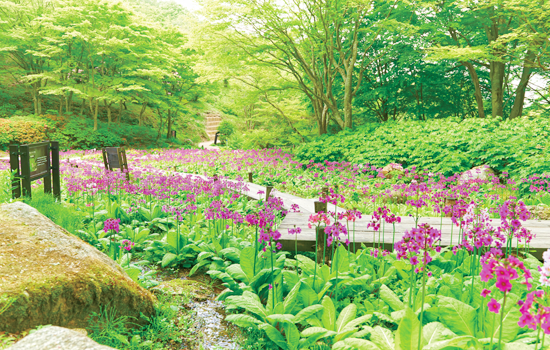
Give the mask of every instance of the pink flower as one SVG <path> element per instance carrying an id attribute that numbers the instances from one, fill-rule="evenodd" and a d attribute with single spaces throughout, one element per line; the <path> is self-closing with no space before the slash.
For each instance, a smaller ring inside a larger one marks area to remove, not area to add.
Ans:
<path id="1" fill-rule="evenodd" d="M 488 304 L 487 306 L 488 306 L 489 311 L 494 313 L 498 314 L 501 306 L 493 297 Z"/>
<path id="2" fill-rule="evenodd" d="M 481 293 L 481 296 L 484 297 L 485 297 L 491 293 L 492 292 L 488 289 L 483 289 Z"/>

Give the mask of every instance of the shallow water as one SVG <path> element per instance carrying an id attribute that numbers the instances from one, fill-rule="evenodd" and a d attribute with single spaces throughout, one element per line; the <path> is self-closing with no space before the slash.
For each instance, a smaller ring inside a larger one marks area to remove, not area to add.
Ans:
<path id="1" fill-rule="evenodd" d="M 189 304 L 195 313 L 197 320 L 195 326 L 200 336 L 199 344 L 202 345 L 203 350 L 228 349 L 242 349 L 237 343 L 233 341 L 226 323 L 223 321 L 225 317 L 223 311 L 223 303 L 215 300 L 207 300 L 203 302 L 193 302 Z"/>

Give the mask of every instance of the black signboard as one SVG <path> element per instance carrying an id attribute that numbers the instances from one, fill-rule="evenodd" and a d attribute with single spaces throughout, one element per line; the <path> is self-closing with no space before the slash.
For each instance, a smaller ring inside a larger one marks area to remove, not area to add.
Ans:
<path id="1" fill-rule="evenodd" d="M 50 174 L 50 142 L 43 142 L 29 145 L 29 154 L 30 176 L 30 180 L 36 180 L 44 177 Z"/>
<path id="2" fill-rule="evenodd" d="M 108 147 L 102 149 L 102 153 L 105 167 L 105 169 L 110 170 L 120 168 L 121 170 L 126 172 L 126 177 L 129 181 L 129 174 L 127 161 L 124 147 Z"/>
<path id="3" fill-rule="evenodd" d="M 60 199 L 60 184 L 59 161 L 59 143 L 56 141 L 45 141 L 45 142 L 23 145 L 9 145 L 10 157 L 10 165 L 11 171 L 14 176 L 12 179 L 12 197 L 15 199 L 21 197 L 21 188 L 23 191 L 23 195 L 31 198 L 31 182 L 39 179 L 43 179 L 44 189 L 45 193 L 52 193 L 52 181 L 53 183 L 53 191 L 54 197 Z"/>

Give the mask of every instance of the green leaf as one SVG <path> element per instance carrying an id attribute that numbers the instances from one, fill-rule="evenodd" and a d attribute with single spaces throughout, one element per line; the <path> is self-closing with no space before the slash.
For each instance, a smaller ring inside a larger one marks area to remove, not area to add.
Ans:
<path id="1" fill-rule="evenodd" d="M 243 271 L 247 276 L 250 281 L 254 276 L 254 264 L 255 248 L 253 247 L 247 247 L 242 250 L 240 256 L 240 264 Z"/>
<path id="2" fill-rule="evenodd" d="M 226 304 L 234 308 L 242 308 L 264 320 L 266 319 L 267 315 L 266 311 L 262 304 L 255 297 L 250 296 L 251 292 L 245 291 L 242 296 L 231 296 L 226 299 Z"/>
<path id="3" fill-rule="evenodd" d="M 376 325 L 372 331 L 371 335 L 370 340 L 378 346 L 382 350 L 394 350 L 395 347 L 394 342 L 394 336 L 391 331 L 385 328 Z"/>
<path id="4" fill-rule="evenodd" d="M 300 333 L 297 327 L 292 323 L 286 323 L 284 326 L 286 340 L 288 345 L 290 349 L 296 349 L 298 344 L 299 344 L 300 338 Z"/>
<path id="5" fill-rule="evenodd" d="M 423 332 L 424 342 L 425 346 L 429 346 L 434 343 L 449 339 L 457 335 L 446 327 L 442 323 L 438 322 L 432 322 L 427 324 L 423 328 Z"/>
<path id="6" fill-rule="evenodd" d="M 162 267 L 165 267 L 171 264 L 177 257 L 178 256 L 172 253 L 168 253 L 163 256 L 163 258 L 161 264 Z"/>
<path id="7" fill-rule="evenodd" d="M 404 350 L 418 350 L 418 340 L 420 323 L 412 309 L 408 308 L 407 307 L 405 315 L 401 321 L 397 330 L 395 340 L 395 349 Z"/>
<path id="8" fill-rule="evenodd" d="M 317 304 L 316 305 L 312 305 L 305 308 L 299 311 L 294 318 L 294 322 L 296 323 L 300 323 L 307 319 L 325 308 L 321 305 Z"/>
<path id="9" fill-rule="evenodd" d="M 327 296 L 325 296 L 322 301 L 321 304 L 324 308 L 324 309 L 321 320 L 324 327 L 329 330 L 333 331 L 335 330 L 336 314 L 336 310 L 331 298 Z"/>
<path id="10" fill-rule="evenodd" d="M 458 335 L 469 335 L 474 336 L 475 334 L 474 330 L 476 313 L 474 308 L 456 299 L 444 296 L 440 296 L 438 305 L 441 321 L 450 329 Z"/>
<path id="11" fill-rule="evenodd" d="M 337 348 L 343 345 L 344 345 L 343 349 L 347 349 L 350 348 L 358 350 L 380 350 L 380 348 L 376 346 L 373 342 L 363 339 L 353 338 L 348 338 L 344 340 L 336 343 L 333 347 Z"/>
<path id="12" fill-rule="evenodd" d="M 351 320 L 355 319 L 357 312 L 357 307 L 355 304 L 351 303 L 343 309 L 340 313 L 336 322 L 336 326 L 335 331 L 339 333 L 340 332 L 345 328 L 346 324 L 348 324 Z"/>
<path id="13" fill-rule="evenodd" d="M 234 279 L 236 279 L 244 282 L 247 283 L 249 282 L 248 278 L 241 268 L 242 267 L 238 264 L 234 264 L 228 267 L 227 266 L 226 272 Z"/>
<path id="14" fill-rule="evenodd" d="M 288 348 L 286 340 L 280 332 L 274 327 L 266 323 L 262 323 L 264 324 L 260 324 L 258 328 L 265 331 L 270 340 L 271 340 L 284 350 L 287 350 Z"/>
<path id="15" fill-rule="evenodd" d="M 296 303 L 297 296 L 300 289 L 300 283 L 297 283 L 292 289 L 286 297 L 283 304 L 284 306 L 284 312 L 287 313 L 291 313 L 291 312 L 294 307 Z"/>
<path id="16" fill-rule="evenodd" d="M 301 332 L 302 336 L 307 337 L 312 336 L 312 335 L 324 332 L 325 333 L 325 337 L 336 335 L 336 332 L 332 331 L 322 327 L 310 327 Z"/>
<path id="17" fill-rule="evenodd" d="M 389 289 L 386 285 L 382 284 L 380 287 L 380 298 L 385 302 L 395 311 L 397 311 L 405 309 L 405 305 L 403 303 L 393 291 Z"/>
<path id="18" fill-rule="evenodd" d="M 255 325 L 262 323 L 253 317 L 248 315 L 238 314 L 231 314 L 233 315 L 229 315 L 224 319 L 227 321 L 235 324 L 240 327 L 244 327 L 257 326 Z"/>

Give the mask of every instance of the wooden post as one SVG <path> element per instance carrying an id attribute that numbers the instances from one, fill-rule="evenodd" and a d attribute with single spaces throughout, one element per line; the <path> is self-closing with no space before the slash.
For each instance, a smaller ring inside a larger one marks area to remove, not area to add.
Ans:
<path id="1" fill-rule="evenodd" d="M 31 198 L 31 182 L 30 175 L 31 171 L 30 168 L 29 149 L 29 145 L 21 145 L 20 148 L 21 170 L 22 184 L 23 192 L 23 196 Z"/>
<path id="2" fill-rule="evenodd" d="M 268 199 L 273 189 L 273 186 L 266 186 L 266 200 Z"/>
<path id="3" fill-rule="evenodd" d="M 47 194 L 51 194 L 52 192 L 52 185 L 51 162 L 51 144 L 50 142 L 47 146 L 47 168 L 48 170 L 47 175 L 44 176 L 43 187 L 44 185 L 44 193 Z"/>
<path id="4" fill-rule="evenodd" d="M 318 227 L 316 231 L 317 239 L 317 247 L 315 248 L 317 253 L 317 262 L 318 264 L 322 263 L 323 259 L 323 251 L 325 250 L 326 257 L 325 260 L 326 261 L 328 257 L 328 252 L 326 248 L 326 237 L 325 232 L 323 227 Z M 327 204 L 319 201 L 315 201 L 314 204 L 315 212 L 317 213 L 322 212 L 326 213 L 327 209 Z"/>
<path id="5" fill-rule="evenodd" d="M 327 197 L 329 192 L 329 188 L 327 187 L 322 187 L 322 195 L 323 197 Z"/>
<path id="6" fill-rule="evenodd" d="M 53 141 L 50 143 L 51 153 L 51 176 L 53 184 L 53 195 L 55 199 L 61 200 L 60 179 L 60 170 L 59 147 L 59 141 Z"/>
<path id="7" fill-rule="evenodd" d="M 107 153 L 105 148 L 102 148 L 102 153 L 104 164 L 106 170 L 109 170 L 108 160 L 107 157 Z"/>
<path id="8" fill-rule="evenodd" d="M 248 182 L 253 183 L 253 174 L 250 170 L 250 172 L 248 172 Z"/>
<path id="9" fill-rule="evenodd" d="M 9 145 L 10 165 L 11 174 L 10 175 L 11 180 L 12 196 L 13 199 L 20 198 L 21 196 L 21 181 L 20 177 L 19 156 L 19 145 Z"/>

